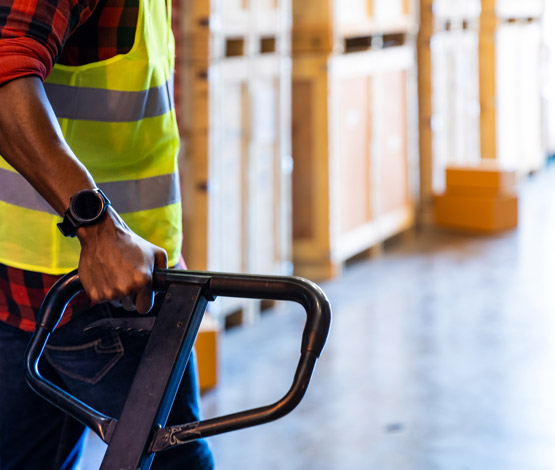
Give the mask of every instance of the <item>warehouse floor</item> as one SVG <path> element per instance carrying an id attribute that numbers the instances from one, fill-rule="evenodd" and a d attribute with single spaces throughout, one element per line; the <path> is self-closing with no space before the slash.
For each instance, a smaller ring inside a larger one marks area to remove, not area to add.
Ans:
<path id="1" fill-rule="evenodd" d="M 219 470 L 555 470 L 555 263 L 555 167 L 526 181 L 521 190 L 521 217 L 519 230 L 495 236 L 474 236 L 437 231 L 417 232 L 412 239 L 390 244 L 382 257 L 350 265 L 340 280 L 320 284 L 331 299 L 334 315 L 330 337 L 304 401 L 290 415 L 274 423 L 210 439 Z M 296 307 L 282 306 L 253 325 L 227 331 L 221 342 L 221 374 L 219 387 L 203 396 L 205 418 L 269 403 L 286 393 L 297 361 L 304 313 Z M 91 438 L 82 470 L 97 469 L 98 443 Z"/>

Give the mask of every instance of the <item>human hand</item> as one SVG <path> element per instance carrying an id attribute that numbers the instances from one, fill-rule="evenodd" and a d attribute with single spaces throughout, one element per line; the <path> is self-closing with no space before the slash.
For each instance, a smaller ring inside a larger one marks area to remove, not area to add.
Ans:
<path id="1" fill-rule="evenodd" d="M 120 302 L 126 310 L 133 310 L 145 314 L 149 312 L 153 305 L 154 299 L 154 293 L 152 285 L 154 268 L 167 268 L 167 256 L 165 251 L 143 239 L 129 229 L 113 208 L 109 207 L 107 211 L 107 215 L 99 224 L 80 227 L 77 232 L 77 236 L 81 244 L 81 252 L 78 271 L 83 287 L 93 302 L 97 303 L 105 301 Z"/>

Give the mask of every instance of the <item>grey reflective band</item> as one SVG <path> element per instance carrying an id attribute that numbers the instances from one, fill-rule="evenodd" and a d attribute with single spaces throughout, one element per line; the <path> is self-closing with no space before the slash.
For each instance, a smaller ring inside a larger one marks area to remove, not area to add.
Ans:
<path id="1" fill-rule="evenodd" d="M 111 201 L 115 209 L 120 213 L 126 213 L 161 208 L 180 201 L 179 176 L 175 173 L 137 180 L 132 180 L 102 183 L 97 184 Z M 20 174 L 0 169 L 0 200 L 16 206 L 48 213 L 58 215 L 51 207 Z"/>
<path id="2" fill-rule="evenodd" d="M 120 213 L 136 212 L 164 207 L 181 201 L 179 178 L 177 173 L 173 173 L 144 179 L 102 183 L 98 183 L 99 188 L 107 195 L 115 209 Z"/>
<path id="3" fill-rule="evenodd" d="M 174 108 L 173 91 L 173 77 L 160 86 L 137 92 L 112 90 L 97 88 L 78 87 L 48 83 L 44 83 L 45 91 L 57 117 L 75 120 L 83 120 L 105 122 L 132 122 L 165 114 Z"/>

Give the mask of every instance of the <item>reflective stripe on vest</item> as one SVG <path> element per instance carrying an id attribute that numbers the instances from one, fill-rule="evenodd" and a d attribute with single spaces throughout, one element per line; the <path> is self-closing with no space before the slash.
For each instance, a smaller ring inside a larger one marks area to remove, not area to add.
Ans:
<path id="1" fill-rule="evenodd" d="M 44 84 L 46 93 L 57 117 L 75 120 L 84 120 L 104 122 L 130 122 L 163 115 L 174 108 L 173 91 L 173 77 L 160 86 L 141 91 L 123 91 L 95 88 L 88 88 L 48 83 Z"/>
<path id="2" fill-rule="evenodd" d="M 111 201 L 115 209 L 120 213 L 128 213 L 159 208 L 180 202 L 179 177 L 176 173 L 135 180 L 108 182 L 98 184 Z M 54 210 L 20 174 L 0 169 L 0 185 L 3 189 L 1 201 L 23 208 L 59 215 Z"/>

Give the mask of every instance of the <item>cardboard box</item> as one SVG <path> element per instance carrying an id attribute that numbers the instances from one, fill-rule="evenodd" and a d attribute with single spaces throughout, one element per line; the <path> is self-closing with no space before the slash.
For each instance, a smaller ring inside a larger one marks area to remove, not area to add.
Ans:
<path id="1" fill-rule="evenodd" d="M 475 165 L 455 166 L 450 166 L 446 168 L 446 193 L 451 195 L 486 196 L 492 197 L 496 195 L 507 194 L 514 194 L 517 186 L 517 174 L 515 170 L 508 170 L 500 168 L 498 164 L 494 161 L 485 160 L 480 163 Z"/>
<path id="2" fill-rule="evenodd" d="M 471 196 L 446 193 L 435 197 L 435 219 L 437 224 L 444 227 L 482 232 L 494 232 L 516 228 L 518 221 L 518 198 L 515 194 L 490 196 Z"/>
<path id="3" fill-rule="evenodd" d="M 218 323 L 209 315 L 205 315 L 202 322 L 196 339 L 195 348 L 197 356 L 199 383 L 201 392 L 207 391 L 215 387 L 218 382 L 219 356 L 219 337 L 221 329 Z"/>

